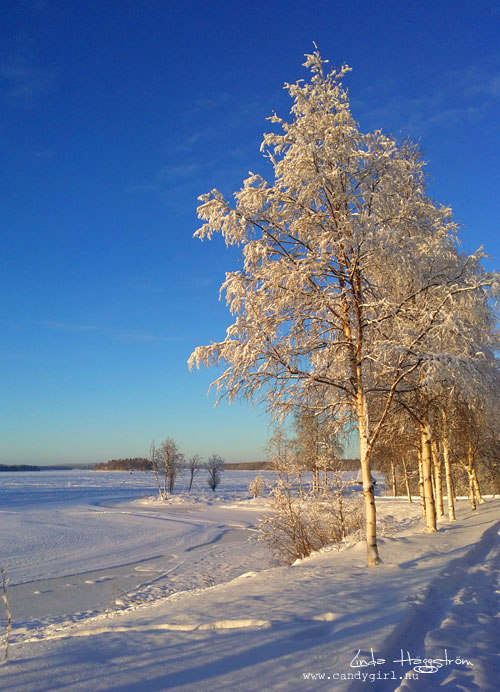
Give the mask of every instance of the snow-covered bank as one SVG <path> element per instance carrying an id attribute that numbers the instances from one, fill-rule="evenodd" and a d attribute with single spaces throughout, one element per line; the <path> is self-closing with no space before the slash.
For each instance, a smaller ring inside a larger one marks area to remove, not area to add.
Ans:
<path id="1" fill-rule="evenodd" d="M 55 623 L 31 632 L 16 632 L 9 664 L 0 669 L 0 689 L 15 692 L 97 691 L 118 692 L 159 692 L 163 690 L 198 692 L 242 692 L 318 690 L 355 690 L 436 689 L 497 690 L 500 665 L 498 646 L 500 635 L 498 567 L 499 557 L 500 500 L 490 500 L 473 514 L 465 503 L 459 503 L 459 521 L 453 525 L 445 521 L 437 535 L 424 535 L 412 520 L 407 520 L 404 535 L 381 537 L 382 566 L 368 570 L 365 566 L 365 549 L 361 543 L 341 552 L 333 550 L 306 559 L 292 567 L 276 567 L 259 572 L 250 570 L 227 583 L 175 593 L 152 603 L 142 603 L 117 614 L 110 612 L 75 622 L 61 617 Z M 418 516 L 419 507 L 381 499 L 379 513 L 390 534 L 403 512 Z M 402 649 L 405 657 L 463 659 L 464 663 L 434 664 L 435 672 L 418 672 L 418 680 L 400 680 L 417 665 L 406 660 L 397 664 Z M 207 553 L 212 564 L 235 558 L 234 554 Z M 189 569 L 202 569 L 204 564 L 203 558 Z M 219 522 L 217 530 L 222 533 L 228 526 Z"/>

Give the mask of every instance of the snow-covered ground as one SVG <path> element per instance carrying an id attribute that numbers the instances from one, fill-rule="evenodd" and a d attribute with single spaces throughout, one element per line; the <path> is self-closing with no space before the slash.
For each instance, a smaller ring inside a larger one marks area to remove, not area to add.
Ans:
<path id="1" fill-rule="evenodd" d="M 91 692 L 159 692 L 166 690 L 197 692 L 284 690 L 499 690 L 500 671 L 500 500 L 490 499 L 473 514 L 465 501 L 458 503 L 458 522 L 443 521 L 437 535 L 424 535 L 418 504 L 381 496 L 377 501 L 382 565 L 367 570 L 362 542 L 342 551 L 327 550 L 288 567 L 279 564 L 257 540 L 256 522 L 269 508 L 267 498 L 250 499 L 246 486 L 256 473 L 225 472 L 222 487 L 215 494 L 202 487 L 202 477 L 191 494 L 183 491 L 170 503 L 156 503 L 150 474 L 50 472 L 0 474 L 0 565 L 9 565 L 9 599 L 14 621 L 8 663 L 0 667 L 0 689 L 15 692 Z M 5 615 L 0 611 L 0 646 L 5 629 Z M 410 659 L 431 659 L 422 664 Z"/>
<path id="2" fill-rule="evenodd" d="M 256 473 L 226 472 L 221 490 L 214 493 L 206 487 L 204 476 L 198 477 L 189 494 L 179 482 L 179 492 L 166 503 L 157 501 L 153 475 L 147 473 L 71 472 L 3 473 L 0 477 L 0 565 L 9 565 L 11 607 L 17 625 L 30 629 L 68 615 L 74 621 L 93 613 L 116 607 L 118 601 L 150 601 L 179 591 L 211 585 L 228 580 L 259 564 L 261 569 L 276 563 L 256 538 L 256 524 L 266 503 L 249 500 L 248 484 Z M 270 483 L 275 474 L 267 474 Z"/>

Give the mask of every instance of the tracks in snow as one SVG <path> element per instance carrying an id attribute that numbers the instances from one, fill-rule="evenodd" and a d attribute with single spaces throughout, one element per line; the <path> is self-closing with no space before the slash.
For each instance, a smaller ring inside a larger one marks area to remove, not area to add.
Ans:
<path id="1" fill-rule="evenodd" d="M 435 692 L 440 691 L 495 692 L 499 689 L 498 674 L 500 667 L 500 521 L 485 532 L 481 538 L 462 558 L 452 561 L 431 584 L 427 591 L 392 635 L 381 653 L 387 661 L 393 661 L 410 656 L 428 659 L 429 672 L 415 671 L 417 675 L 395 682 L 390 680 L 376 681 L 369 686 L 373 692 Z M 412 666 L 407 663 L 405 667 L 401 667 L 402 675 L 411 671 Z M 352 692 L 360 688 L 356 683 L 350 688 Z M 442 661 L 433 665 L 434 660 Z"/>

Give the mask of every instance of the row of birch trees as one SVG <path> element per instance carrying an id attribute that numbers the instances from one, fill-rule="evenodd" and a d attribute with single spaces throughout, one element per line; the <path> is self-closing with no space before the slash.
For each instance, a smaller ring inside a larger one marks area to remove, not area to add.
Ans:
<path id="1" fill-rule="evenodd" d="M 468 256 L 459 249 L 457 228 L 449 208 L 437 204 L 427 195 L 424 165 L 417 147 L 408 141 L 400 142 L 379 130 L 364 133 L 351 114 L 348 92 L 342 82 L 350 67 L 328 70 L 318 51 L 305 57 L 310 79 L 285 85 L 292 100 L 291 118 L 270 117 L 274 131 L 264 135 L 261 149 L 273 168 L 272 181 L 252 172 L 230 202 L 217 189 L 201 196 L 198 214 L 203 223 L 195 235 L 202 240 L 220 232 L 228 245 L 242 248 L 242 268 L 228 273 L 221 288 L 234 319 L 224 339 L 195 349 L 189 365 L 223 365 L 222 372 L 213 384 L 221 397 L 264 400 L 273 416 L 280 418 L 303 406 L 342 425 L 353 420 L 359 434 L 368 566 L 377 565 L 376 514 L 371 467 L 378 445 L 393 446 L 410 437 L 418 445 L 427 532 L 436 531 L 436 491 L 433 487 L 433 456 L 445 464 L 459 444 L 474 485 L 478 430 L 483 435 L 485 420 L 493 426 L 497 416 L 495 394 L 498 372 L 494 351 L 498 347 L 494 307 L 499 285 L 498 273 L 485 271 L 482 249 Z"/>
<path id="2" fill-rule="evenodd" d="M 436 519 L 446 517 L 453 522 L 456 518 L 455 509 L 456 496 L 467 493 L 473 510 L 484 501 L 481 488 L 492 494 L 500 494 L 500 427 L 499 412 L 492 386 L 495 380 L 492 374 L 492 381 L 487 383 L 480 399 L 475 401 L 456 396 L 451 389 L 443 396 L 437 395 L 425 403 L 424 414 L 411 408 L 405 403 L 391 414 L 376 450 L 374 460 L 377 467 L 385 472 L 394 495 L 398 494 L 398 479 L 399 490 L 405 492 L 410 502 L 414 493 L 420 494 L 427 530 L 433 533 L 436 529 Z M 424 487 L 424 469 L 430 477 L 430 484 Z M 427 428 L 422 424 L 427 421 Z"/>

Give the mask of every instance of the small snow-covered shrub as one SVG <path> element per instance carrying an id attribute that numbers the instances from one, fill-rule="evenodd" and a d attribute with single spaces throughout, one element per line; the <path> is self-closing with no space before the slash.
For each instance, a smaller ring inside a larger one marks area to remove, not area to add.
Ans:
<path id="1" fill-rule="evenodd" d="M 361 532 L 364 520 L 361 497 L 352 498 L 344 497 L 339 504 L 337 497 L 330 495 L 318 496 L 315 492 L 294 496 L 289 486 L 282 483 L 272 490 L 275 513 L 259 522 L 260 540 L 267 544 L 275 556 L 291 565 L 296 560 L 305 557 L 327 545 L 338 543 L 348 536 Z"/>
<path id="2" fill-rule="evenodd" d="M 264 480 L 261 474 L 258 474 L 250 483 L 248 487 L 249 491 L 253 496 L 253 498 L 259 497 L 263 494 L 265 486 Z"/>

